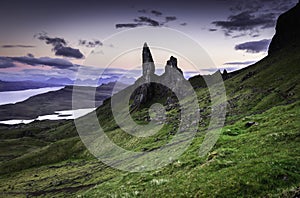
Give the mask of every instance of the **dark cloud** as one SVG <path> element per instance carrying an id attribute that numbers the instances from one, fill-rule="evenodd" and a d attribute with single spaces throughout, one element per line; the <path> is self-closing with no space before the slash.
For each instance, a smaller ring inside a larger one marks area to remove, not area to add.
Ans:
<path id="1" fill-rule="evenodd" d="M 9 59 L 7 60 L 5 60 L 5 57 L 0 57 L 0 69 L 4 69 L 16 67 L 16 66 L 13 62 L 13 61 Z"/>
<path id="2" fill-rule="evenodd" d="M 115 27 L 118 28 L 133 28 L 141 26 L 148 26 L 157 27 L 162 25 L 161 23 L 157 21 L 150 18 L 150 17 L 141 16 L 136 19 L 134 19 L 134 22 L 136 23 L 132 23 L 116 24 Z"/>
<path id="3" fill-rule="evenodd" d="M 237 34 L 233 36 L 231 37 L 233 38 L 237 38 L 242 37 L 247 35 L 248 34 L 244 32 L 242 33 Z M 255 37 L 253 35 L 253 31 L 251 34 L 252 37 Z M 230 34 L 226 34 L 228 36 L 232 36 Z"/>
<path id="4" fill-rule="evenodd" d="M 39 58 L 27 57 L 11 57 L 12 60 L 15 61 L 26 64 L 33 66 L 39 65 L 52 66 L 54 67 L 63 69 L 73 67 L 74 65 L 70 62 L 64 59 L 55 58 L 43 57 Z"/>
<path id="5" fill-rule="evenodd" d="M 255 12 L 261 11 L 266 12 L 281 12 L 281 13 L 286 11 L 292 7 L 297 3 L 297 0 L 254 0 L 250 1 L 246 0 L 240 0 L 239 2 L 231 7 L 230 10 L 234 12 L 248 11 Z"/>
<path id="6" fill-rule="evenodd" d="M 45 41 L 46 44 L 49 44 L 53 46 L 53 50 L 55 51 L 60 48 L 67 45 L 67 41 L 66 43 L 65 39 L 57 37 L 52 38 L 47 35 L 47 33 L 46 33 L 42 32 L 44 33 L 39 33 L 33 36 L 36 38 L 42 41 Z"/>
<path id="7" fill-rule="evenodd" d="M 247 52 L 251 53 L 255 53 L 266 52 L 268 49 L 269 43 L 270 45 L 270 40 L 266 39 L 263 39 L 263 40 L 247 42 L 239 44 L 235 46 L 235 50 L 245 50 Z"/>
<path id="8" fill-rule="evenodd" d="M 152 26 L 157 27 L 155 26 L 160 26 L 160 23 L 159 22 L 148 17 L 143 16 L 139 16 L 141 17 L 138 17 L 138 19 L 134 19 L 134 22 L 137 22 L 138 24 L 140 23 L 145 25 Z"/>
<path id="9" fill-rule="evenodd" d="M 79 45 L 82 46 L 93 48 L 98 46 L 102 46 L 103 44 L 101 41 L 97 40 L 90 41 L 84 40 L 79 40 Z"/>
<path id="10" fill-rule="evenodd" d="M 33 48 L 36 46 L 30 45 L 3 45 L 0 47 L 5 48 Z"/>
<path id="11" fill-rule="evenodd" d="M 115 27 L 118 28 L 134 28 L 140 26 L 144 25 L 143 24 L 131 23 L 126 23 L 124 24 L 116 24 Z"/>
<path id="12" fill-rule="evenodd" d="M 140 9 L 142 10 L 138 10 L 137 12 L 145 14 L 146 12 L 147 14 L 147 10 L 145 9 Z"/>
<path id="13" fill-rule="evenodd" d="M 67 47 L 67 43 L 65 39 L 57 37 L 49 37 L 45 32 L 34 35 L 34 37 L 42 41 L 45 41 L 46 44 L 54 46 L 52 50 L 56 53 L 54 54 L 58 56 L 63 56 L 71 58 L 75 58 L 80 59 L 84 57 L 84 56 L 80 51 L 79 49 L 75 49 L 68 46 Z"/>
<path id="14" fill-rule="evenodd" d="M 62 69 L 74 69 L 72 68 L 76 66 L 72 64 L 72 63 L 64 59 L 54 58 L 46 57 L 36 58 L 29 56 L 25 56 L 21 57 L 0 57 L 0 68 L 16 67 L 17 66 L 13 63 L 16 62 L 18 62 L 24 64 L 30 65 L 33 66 L 42 65 L 49 66 Z"/>
<path id="15" fill-rule="evenodd" d="M 136 11 L 139 13 L 145 14 L 148 13 L 155 15 L 157 17 L 164 15 L 163 14 L 163 13 L 157 10 L 152 10 L 150 11 L 146 9 L 141 9 Z"/>
<path id="16" fill-rule="evenodd" d="M 177 20 L 177 17 L 173 16 L 169 16 L 165 17 L 166 22 Z"/>
<path id="17" fill-rule="evenodd" d="M 161 16 L 162 14 L 162 12 L 155 10 L 153 10 L 150 12 L 156 16 Z"/>
<path id="18" fill-rule="evenodd" d="M 34 55 L 30 53 L 29 53 L 27 55 L 28 57 L 32 57 L 33 59 Z"/>
<path id="19" fill-rule="evenodd" d="M 249 11 L 245 11 L 238 14 L 229 16 L 227 20 L 223 21 L 215 21 L 211 23 L 218 27 L 219 27 L 224 30 L 226 35 L 230 35 L 231 36 L 233 31 L 255 31 L 256 28 L 262 28 L 262 29 L 274 27 L 276 22 L 276 18 L 274 14 L 272 13 L 263 14 L 259 14 L 258 16 L 255 15 Z"/>
<path id="20" fill-rule="evenodd" d="M 94 54 L 100 54 L 104 55 L 104 54 L 103 50 L 98 51 L 92 50 L 91 53 Z"/>
<path id="21" fill-rule="evenodd" d="M 79 49 L 75 49 L 70 47 L 62 47 L 60 48 L 55 51 L 55 55 L 58 56 L 70 57 L 80 59 L 84 57 L 82 53 L 81 53 Z"/>
<path id="22" fill-rule="evenodd" d="M 239 12 L 247 10 L 247 11 L 256 12 L 262 8 L 264 3 L 263 1 L 257 1 L 253 0 L 255 1 L 241 1 L 237 4 L 232 6 L 230 9 L 232 12 Z"/>
<path id="23" fill-rule="evenodd" d="M 156 15 L 155 16 L 159 19 L 157 20 L 147 16 L 140 16 L 137 18 L 133 19 L 133 24 L 132 22 L 128 23 L 119 23 L 114 26 L 117 28 L 133 28 L 142 26 L 146 26 L 159 27 L 166 25 L 169 22 L 177 20 L 177 17 L 175 16 L 167 16 L 163 18 L 160 16 L 163 16 L 163 13 L 159 11 L 155 10 L 151 10 L 150 14 Z M 149 12 L 145 9 L 141 9 L 143 10 L 138 10 L 139 13 L 147 14 L 145 13 Z M 184 26 L 188 25 L 186 24 L 188 23 L 183 22 L 178 25 Z"/>
<path id="24" fill-rule="evenodd" d="M 12 61 L 8 58 L 4 57 L 0 57 L 0 69 L 9 68 L 15 67 L 15 66 Z"/>
<path id="25" fill-rule="evenodd" d="M 279 15 L 291 8 L 297 3 L 297 0 L 255 0 L 251 1 L 245 0 L 238 1 L 229 8 L 232 13 L 226 20 L 221 20 L 212 22 L 212 24 L 218 27 L 224 31 L 225 36 L 230 36 L 234 38 L 242 36 L 249 35 L 253 37 L 257 37 L 262 29 L 270 28 L 274 28 L 276 23 L 276 19 L 277 19 Z"/>

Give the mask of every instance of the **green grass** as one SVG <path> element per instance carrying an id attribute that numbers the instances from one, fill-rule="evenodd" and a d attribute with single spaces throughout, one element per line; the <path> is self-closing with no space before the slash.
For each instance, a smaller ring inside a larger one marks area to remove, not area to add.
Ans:
<path id="1" fill-rule="evenodd" d="M 195 138 L 193 143 L 189 149 L 175 162 L 165 167 L 158 170 L 144 173 L 130 173 L 122 174 L 113 180 L 103 183 L 83 194 L 87 197 L 133 196 L 137 195 L 143 197 L 164 195 L 168 197 L 180 196 L 227 197 L 238 197 L 273 196 L 280 195 L 285 191 L 291 191 L 296 187 L 300 185 L 300 170 L 298 167 L 300 160 L 299 155 L 300 149 L 299 145 L 300 141 L 300 124 L 297 122 L 300 114 L 300 102 L 292 105 L 275 107 L 263 113 L 239 120 L 236 124 L 227 126 L 226 127 L 218 142 L 208 156 L 202 159 L 197 156 L 202 138 L 200 137 Z M 258 126 L 253 126 L 246 128 L 247 119 L 258 122 Z M 237 135 L 225 134 L 225 132 L 231 129 L 241 132 Z M 282 111 L 287 113 L 282 117 Z M 280 126 L 285 126 L 284 131 Z M 283 125 L 288 121 L 289 125 Z"/>
<path id="2" fill-rule="evenodd" d="M 299 196 L 300 186 L 300 124 L 299 120 L 300 112 L 299 89 L 300 75 L 300 55 L 296 49 L 278 53 L 266 58 L 254 65 L 240 71 L 233 77 L 225 81 L 226 92 L 228 101 L 226 123 L 217 142 L 209 153 L 203 157 L 199 157 L 199 149 L 204 139 L 205 131 L 208 126 L 211 110 L 211 104 L 209 94 L 206 88 L 196 88 L 198 98 L 201 117 L 198 130 L 190 146 L 178 159 L 166 166 L 153 171 L 134 173 L 122 171 L 108 167 L 94 158 L 85 148 L 77 134 L 74 123 L 70 121 L 62 122 L 42 121 L 16 127 L 0 126 L 0 147 L 1 151 L 0 174 L 0 197 L 15 196 L 36 196 L 61 197 L 78 195 L 84 197 L 225 197 L 288 197 Z M 166 112 L 167 123 L 159 132 L 152 136 L 143 138 L 134 137 L 126 133 L 119 128 L 112 117 L 109 99 L 97 111 L 97 116 L 107 135 L 111 140 L 124 149 L 135 151 L 149 151 L 160 147 L 171 141 L 178 126 L 178 115 L 180 111 L 173 109 Z M 149 105 L 143 109 L 133 112 L 132 117 L 138 124 L 147 124 L 148 110 Z M 251 77 L 244 79 L 249 72 L 255 73 Z M 154 98 L 154 101 L 163 103 L 162 98 Z M 256 122 L 251 127 L 246 126 L 247 122 Z M 197 79 L 193 79 L 193 85 L 197 85 Z"/>

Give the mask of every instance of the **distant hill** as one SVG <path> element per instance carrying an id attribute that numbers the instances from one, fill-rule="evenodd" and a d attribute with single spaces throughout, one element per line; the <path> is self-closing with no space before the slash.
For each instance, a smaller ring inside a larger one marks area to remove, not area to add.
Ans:
<path id="1" fill-rule="evenodd" d="M 72 100 L 73 86 L 66 86 L 66 87 L 57 91 L 51 91 L 46 93 L 33 96 L 26 100 L 15 104 L 8 104 L 0 106 L 0 120 L 21 119 L 33 119 L 41 115 L 53 114 L 55 111 L 64 110 L 72 110 Z M 89 94 L 90 95 L 95 94 L 95 103 L 96 107 L 102 104 L 103 100 L 111 96 L 112 91 L 114 87 L 115 83 L 107 83 L 109 84 L 104 84 L 96 88 L 94 87 L 80 86 L 75 89 L 80 93 L 78 95 L 83 102 L 77 108 L 94 108 L 90 106 L 86 106 L 87 103 L 89 103 L 88 101 L 84 102 Z M 115 88 L 115 90 L 119 90 L 127 86 L 123 84 L 119 84 L 120 86 L 119 88 Z"/>
<path id="2" fill-rule="evenodd" d="M 82 86 L 100 86 L 100 85 L 118 81 L 122 84 L 133 84 L 135 80 L 134 78 L 124 77 L 120 78 L 119 76 L 114 76 L 114 75 L 107 78 L 102 78 L 94 80 L 92 79 L 83 79 L 85 80 L 77 79 L 76 81 L 68 78 L 59 78 L 53 77 L 48 79 L 44 81 L 33 81 L 35 80 L 29 81 L 30 80 L 22 81 L 6 81 L 0 80 L 0 92 L 9 91 L 19 91 L 23 90 L 34 89 L 50 87 L 54 87 L 70 85 L 74 85 L 74 84 Z"/>
<path id="3" fill-rule="evenodd" d="M 27 81 L 16 81 L 12 82 L 8 81 L 4 81 L 0 80 L 0 92 L 9 91 L 17 91 L 22 90 L 33 89 L 49 87 L 55 87 L 60 85 L 57 85 L 45 82 Z"/>
<path id="4" fill-rule="evenodd" d="M 57 85 L 72 85 L 73 83 L 73 81 L 71 79 L 67 78 L 55 78 L 53 77 L 45 81 L 47 83 Z"/>

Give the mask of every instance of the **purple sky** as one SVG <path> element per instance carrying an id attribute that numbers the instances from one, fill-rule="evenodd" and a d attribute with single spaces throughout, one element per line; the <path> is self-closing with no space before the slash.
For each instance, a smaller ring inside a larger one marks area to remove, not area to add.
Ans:
<path id="1" fill-rule="evenodd" d="M 261 59 L 267 55 L 266 51 L 270 40 L 275 32 L 274 28 L 277 17 L 295 5 L 299 1 L 295 0 L 254 0 L 250 1 L 242 0 L 230 0 L 192 1 L 123 1 L 83 1 L 79 2 L 62 0 L 58 1 L 41 1 L 33 0 L 23 1 L 11 0 L 1 3 L 0 12 L 0 79 L 14 79 L 18 77 L 23 78 L 46 77 L 75 77 L 76 65 L 85 65 L 85 60 L 89 53 L 96 51 L 105 57 L 106 49 L 121 47 L 115 44 L 105 42 L 108 37 L 119 32 L 136 27 L 149 26 L 158 28 L 167 27 L 180 31 L 197 42 L 210 56 L 216 66 L 220 68 L 227 68 L 231 70 L 241 68 Z M 124 68 L 131 63 L 127 59 L 124 63 L 120 63 L 114 67 Z M 182 62 L 181 68 L 187 72 L 192 70 Z M 93 73 L 93 68 L 87 67 L 86 77 Z M 100 69 L 104 65 L 98 65 Z"/>

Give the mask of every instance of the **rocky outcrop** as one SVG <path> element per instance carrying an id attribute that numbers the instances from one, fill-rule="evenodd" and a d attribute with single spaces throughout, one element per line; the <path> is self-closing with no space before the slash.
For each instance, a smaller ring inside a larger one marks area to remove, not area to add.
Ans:
<path id="1" fill-rule="evenodd" d="M 172 75 L 172 72 L 174 69 L 181 73 L 182 76 L 183 72 L 182 71 L 179 67 L 178 69 L 177 63 L 177 59 L 175 57 L 171 56 L 169 60 L 168 60 L 166 65 L 165 68 L 165 73 L 163 74 L 168 75 Z"/>
<path id="2" fill-rule="evenodd" d="M 144 43 L 142 55 L 142 61 L 143 77 L 144 77 L 146 82 L 149 83 L 151 81 L 151 77 L 154 76 L 155 71 L 155 67 L 153 59 L 149 48 L 147 44 L 148 43 Z"/>
<path id="3" fill-rule="evenodd" d="M 276 26 L 276 33 L 273 38 L 270 44 L 268 53 L 271 54 L 281 49 L 291 45 L 295 46 L 299 46 L 300 44 L 300 2 L 298 2 L 298 4 L 290 10 L 279 16 Z"/>
<path id="4" fill-rule="evenodd" d="M 142 62 L 143 76 L 141 77 L 135 82 L 134 87 L 138 87 L 132 92 L 131 99 L 133 102 L 130 109 L 136 109 L 142 105 L 147 103 L 153 99 L 154 97 L 159 98 L 167 98 L 174 97 L 173 92 L 179 92 L 185 90 L 180 90 L 180 86 L 183 82 L 187 82 L 183 75 L 182 71 L 177 65 L 177 60 L 175 57 L 171 56 L 167 62 L 165 68 L 165 72 L 161 76 L 155 75 L 155 65 L 152 57 L 151 52 L 146 42 L 143 47 L 142 58 Z"/>
<path id="5" fill-rule="evenodd" d="M 183 78 L 183 73 L 181 69 L 177 67 L 177 60 L 175 57 L 171 56 L 169 60 L 167 62 L 165 68 L 165 73 L 161 76 L 163 83 L 169 87 L 173 92 L 182 93 L 186 90 L 181 90 L 181 86 L 184 81 L 186 81 L 184 77 Z"/>

